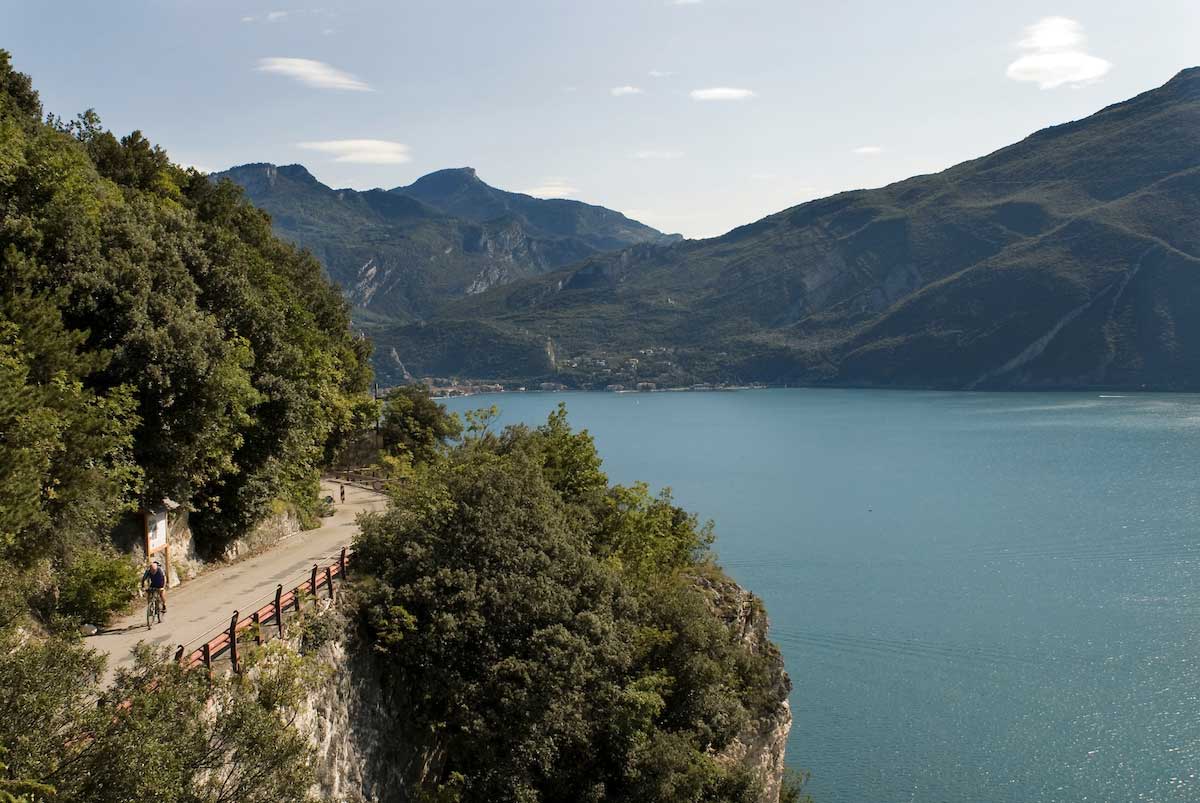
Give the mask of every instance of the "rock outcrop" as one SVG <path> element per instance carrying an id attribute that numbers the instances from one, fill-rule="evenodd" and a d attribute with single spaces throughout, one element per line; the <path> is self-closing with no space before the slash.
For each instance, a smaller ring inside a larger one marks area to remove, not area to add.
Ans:
<path id="1" fill-rule="evenodd" d="M 731 580 L 700 577 L 695 579 L 714 611 L 753 655 L 772 657 L 777 668 L 772 696 L 774 704 L 746 726 L 733 741 L 717 754 L 717 760 L 730 764 L 738 764 L 753 770 L 762 786 L 761 803 L 777 803 L 785 771 L 786 745 L 792 722 L 792 716 L 788 700 L 791 684 L 778 649 L 768 638 L 768 622 L 765 609 L 760 599 Z"/>

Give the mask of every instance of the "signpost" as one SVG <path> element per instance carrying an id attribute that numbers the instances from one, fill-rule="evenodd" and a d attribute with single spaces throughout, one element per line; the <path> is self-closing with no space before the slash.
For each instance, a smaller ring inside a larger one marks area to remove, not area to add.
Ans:
<path id="1" fill-rule="evenodd" d="M 162 506 L 155 510 L 149 510 L 143 511 L 145 530 L 145 548 L 147 560 L 151 560 L 153 555 L 162 552 L 164 556 L 163 561 L 163 568 L 169 583 L 170 571 L 170 553 L 168 539 L 168 513 L 170 509 L 174 509 L 178 505 L 164 498 Z"/>

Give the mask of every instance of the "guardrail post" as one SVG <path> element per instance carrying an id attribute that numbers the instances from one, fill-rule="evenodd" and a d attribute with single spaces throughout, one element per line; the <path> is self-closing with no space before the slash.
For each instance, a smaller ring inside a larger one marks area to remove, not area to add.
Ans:
<path id="1" fill-rule="evenodd" d="M 344 545 L 341 550 L 339 559 L 340 565 L 340 571 L 344 581 L 348 578 L 347 569 L 347 549 Z"/>
<path id="2" fill-rule="evenodd" d="M 202 653 L 204 665 L 211 675 L 211 649 L 209 643 L 202 644 Z"/>
<path id="3" fill-rule="evenodd" d="M 326 566 L 325 571 L 325 580 L 328 586 L 329 599 L 334 599 L 334 589 L 332 575 L 330 566 Z"/>
<path id="4" fill-rule="evenodd" d="M 239 612 L 235 610 L 232 615 L 229 631 L 230 649 L 230 655 L 232 667 L 235 673 L 240 673 L 240 669 L 237 648 L 237 635 L 236 628 L 239 616 Z"/>
<path id="5" fill-rule="evenodd" d="M 176 663 L 181 663 L 183 659 L 184 653 L 184 645 L 180 644 L 177 649 L 175 655 L 174 659 Z"/>
<path id="6" fill-rule="evenodd" d="M 311 572 L 311 582 L 310 589 L 313 596 L 315 599 L 317 596 L 317 585 L 318 565 L 314 563 Z"/>
<path id="7" fill-rule="evenodd" d="M 281 639 L 284 635 L 284 627 L 282 615 L 281 600 L 283 588 L 282 584 L 278 584 L 276 589 L 274 606 L 276 622 L 279 636 Z"/>
<path id="8" fill-rule="evenodd" d="M 263 639 L 261 629 L 261 622 L 259 612 L 255 611 L 252 615 L 252 620 L 255 629 L 254 636 L 256 646 L 261 646 Z"/>

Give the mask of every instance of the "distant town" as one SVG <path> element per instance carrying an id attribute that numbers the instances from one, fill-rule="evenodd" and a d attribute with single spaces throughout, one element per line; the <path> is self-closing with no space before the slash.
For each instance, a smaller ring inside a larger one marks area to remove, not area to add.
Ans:
<path id="1" fill-rule="evenodd" d="M 718 382 L 696 382 L 690 371 L 683 369 L 677 362 L 674 348 L 660 346 L 643 348 L 631 354 L 604 353 L 561 358 L 555 361 L 556 376 L 544 377 L 549 381 L 501 381 L 494 379 L 469 379 L 458 377 L 414 377 L 405 372 L 405 379 L 428 387 L 433 397 L 467 396 L 487 393 L 520 392 L 600 391 L 618 393 L 653 392 L 717 392 L 767 388 L 765 383 L 741 384 Z"/>
<path id="2" fill-rule="evenodd" d="M 627 385 L 618 383 L 609 384 L 602 387 L 574 387 L 558 382 L 543 382 L 530 386 L 460 379 L 425 377 L 419 381 L 428 388 L 431 396 L 441 398 L 467 396 L 490 393 L 523 392 L 602 391 L 617 393 L 660 392 L 724 392 L 767 388 L 766 384 L 758 383 L 743 385 L 700 383 L 683 386 L 660 386 L 654 382 L 642 381 Z"/>

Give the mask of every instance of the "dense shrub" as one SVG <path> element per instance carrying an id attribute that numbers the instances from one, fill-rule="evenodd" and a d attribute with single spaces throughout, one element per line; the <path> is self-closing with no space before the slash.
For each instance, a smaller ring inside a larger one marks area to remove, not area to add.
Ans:
<path id="1" fill-rule="evenodd" d="M 72 620 L 103 625 L 112 614 L 124 608 L 138 582 L 141 570 L 126 557 L 104 549 L 78 549 L 66 564 L 58 579 L 59 599 L 58 612 Z"/>

